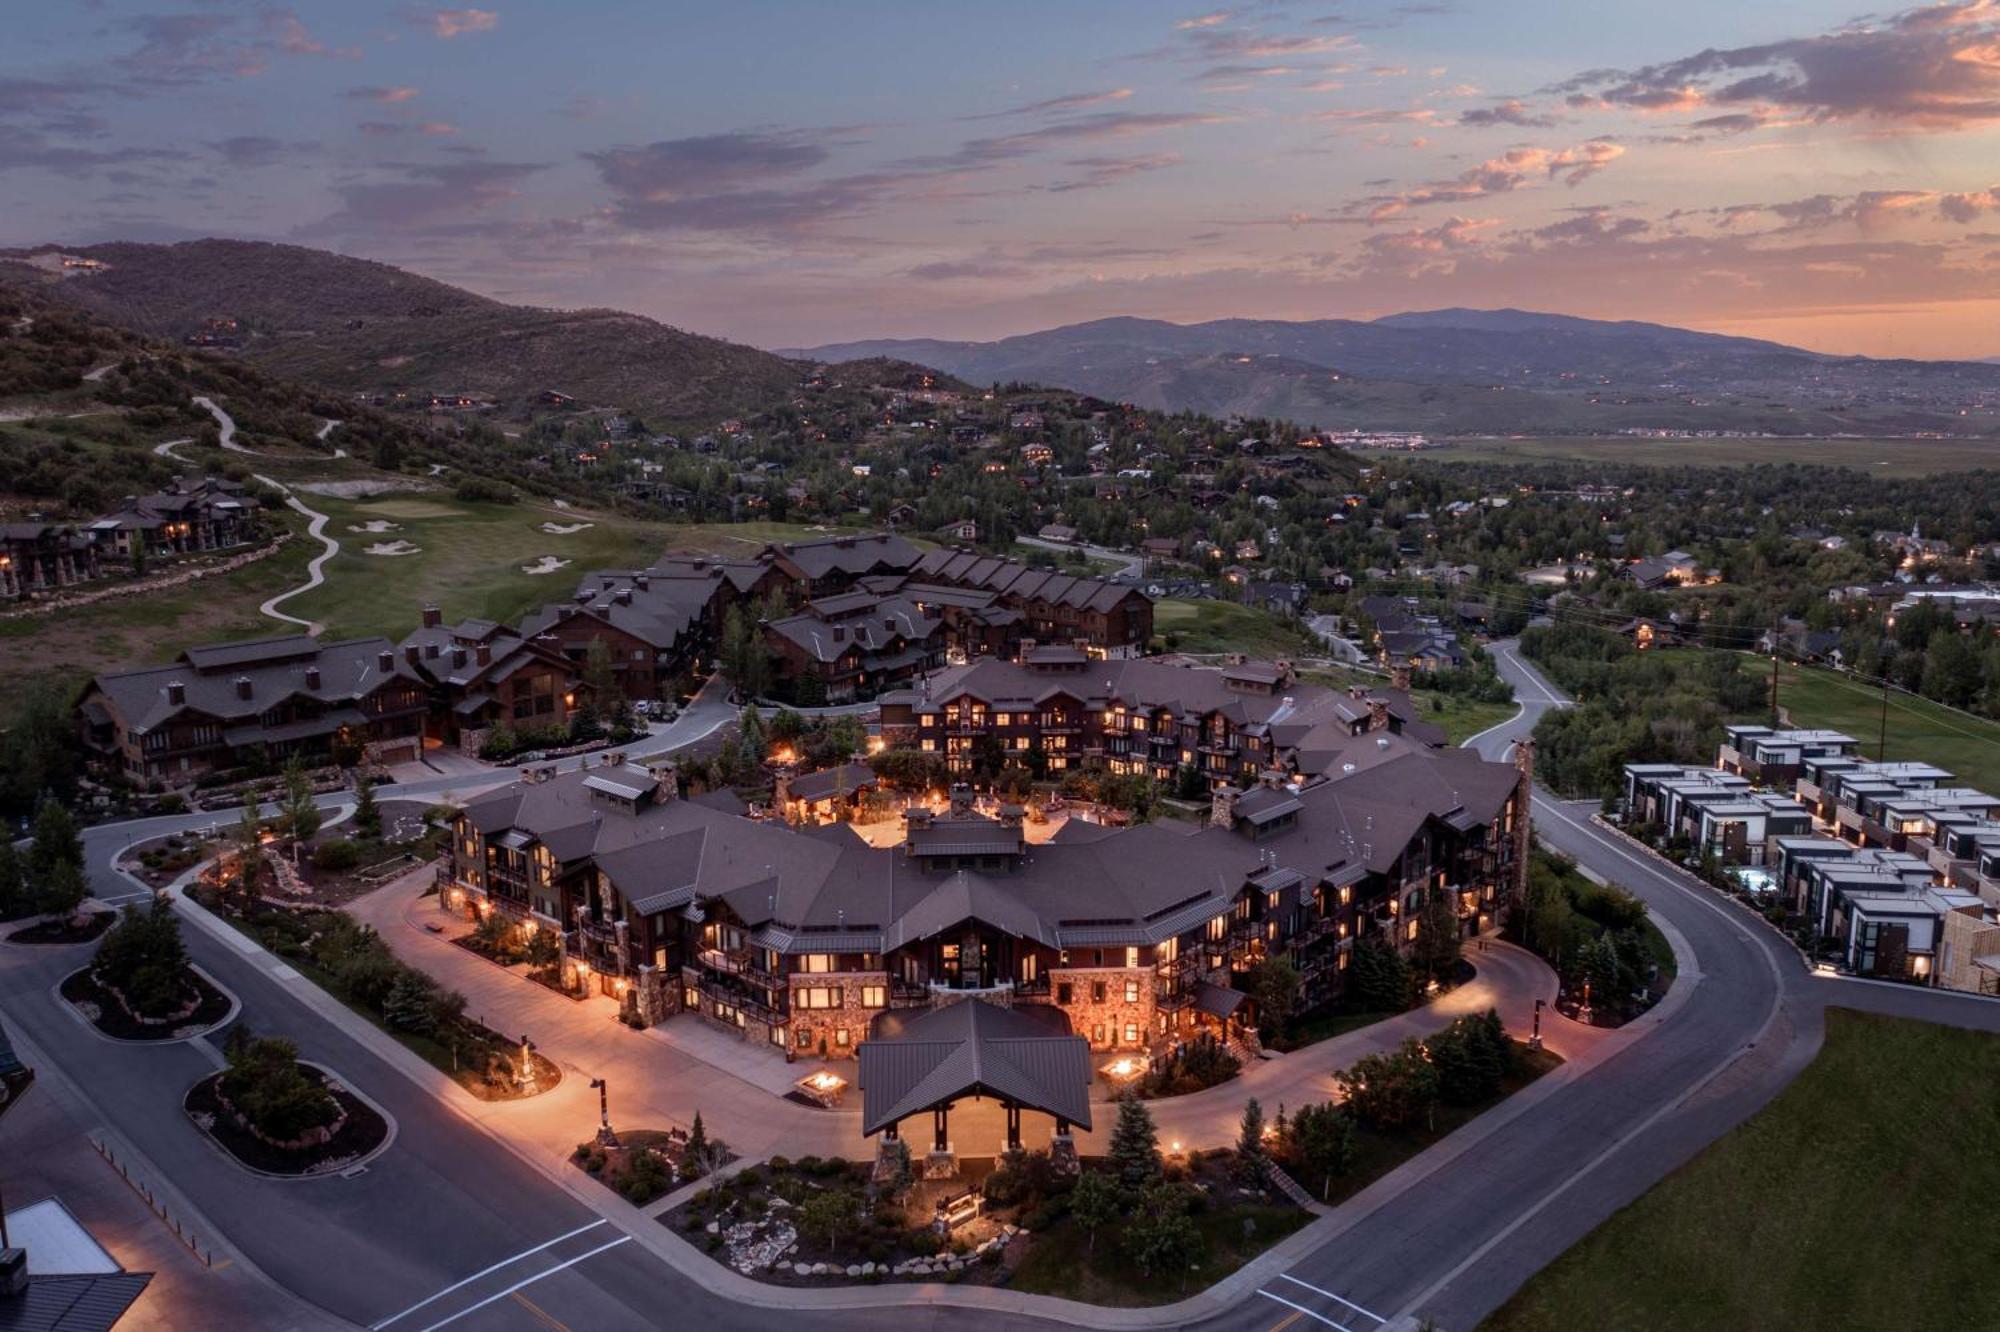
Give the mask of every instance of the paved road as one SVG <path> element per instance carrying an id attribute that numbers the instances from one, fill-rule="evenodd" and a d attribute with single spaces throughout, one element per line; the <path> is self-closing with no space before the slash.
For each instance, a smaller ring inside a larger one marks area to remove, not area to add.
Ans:
<path id="1" fill-rule="evenodd" d="M 1144 575 L 1145 557 L 1136 554 L 1093 545 L 1055 542 L 1035 537 L 1021 536 L 1016 538 L 1017 543 L 1061 554 L 1079 551 L 1092 558 L 1115 563 L 1122 567 L 1107 576 L 1113 579 L 1138 582 Z"/>
<path id="2" fill-rule="evenodd" d="M 1643 1018 L 1631 1042 L 1575 1080 L 1566 1082 L 1440 1172 L 1399 1192 L 1209 1327 L 1267 1328 L 1296 1313 L 1304 1326 L 1336 1324 L 1367 1332 L 1383 1320 L 1424 1315 L 1453 1330 L 1473 1327 L 1534 1273 L 1694 1153 L 1769 1102 L 1816 1054 L 1828 1003 L 2000 1031 L 2000 1003 L 1924 990 L 1825 980 L 1810 976 L 1787 941 L 1688 876 L 1670 870 L 1588 822 L 1596 803 L 1566 804 L 1538 789 L 1534 810 L 1539 837 L 1596 873 L 1642 896 L 1663 928 L 1679 935 L 1684 958 L 1667 1019 Z M 1518 657 L 1511 642 L 1493 645 L 1500 672 L 1517 688 L 1518 715 L 1468 742 L 1489 758 L 1502 758 L 1548 709 L 1568 705 L 1565 697 Z"/>
<path id="3" fill-rule="evenodd" d="M 100 1041 L 50 998 L 49 985 L 83 956 L 0 948 L 0 996 L 13 1019 L 82 1086 L 109 1123 L 185 1189 L 200 1214 L 221 1219 L 244 1256 L 304 1298 L 352 1321 L 397 1329 L 702 1326 L 724 1329 L 787 1326 L 1047 1326 L 1016 1312 L 915 1307 L 839 1310 L 839 1301 L 913 1297 L 907 1288 L 814 1293 L 782 1316 L 760 1305 L 783 1296 L 763 1287 L 739 1304 L 717 1270 L 695 1281 L 659 1261 L 660 1233 L 636 1213 L 625 1231 L 498 1145 L 452 1100 L 432 1094 L 321 1015 L 330 1000 L 270 959 L 189 930 L 194 958 L 244 999 L 244 1023 L 289 1036 L 391 1112 L 400 1126 L 395 1144 L 356 1179 L 266 1182 L 221 1165 L 176 1109 L 182 1090 L 214 1065 L 199 1045 L 137 1050 Z M 1718 1135 L 1759 1108 L 1812 1058 L 1827 1003 L 2000 1030 L 2000 1004 L 1935 992 L 1811 978 L 1783 940 L 1702 887 L 1591 827 L 1584 811 L 1538 794 L 1536 813 L 1545 839 L 1644 897 L 1683 952 L 1682 979 L 1662 1008 L 1477 1123 L 1472 1144 L 1450 1160 L 1420 1161 L 1369 1191 L 1285 1253 L 1288 1270 L 1258 1269 L 1180 1324 L 1263 1330 L 1283 1322 L 1367 1329 L 1404 1314 L 1429 1314 L 1451 1329 L 1471 1327 L 1541 1266 Z M 130 838 L 229 821 L 209 813 L 88 830 L 92 885 L 109 898 L 133 890 L 109 865 Z M 1520 715 L 1473 742 L 1496 757 L 1561 698 L 1501 644 L 1494 653 L 1524 700 Z M 733 712 L 712 688 L 680 720 L 632 751 L 655 754 L 710 733 Z M 403 786 L 396 797 L 431 799 L 468 789 L 462 777 Z"/>

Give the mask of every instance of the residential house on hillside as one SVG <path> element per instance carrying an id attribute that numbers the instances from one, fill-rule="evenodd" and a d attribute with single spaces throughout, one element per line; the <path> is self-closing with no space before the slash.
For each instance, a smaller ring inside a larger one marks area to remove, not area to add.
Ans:
<path id="1" fill-rule="evenodd" d="M 257 760 L 281 761 L 295 752 L 317 762 L 345 747 L 358 759 L 389 763 L 414 759 L 420 750 L 428 702 L 425 682 L 386 637 L 327 642 L 300 635 L 189 649 L 169 666 L 98 675 L 77 705 L 85 746 L 137 782 L 187 784 L 210 772 L 238 768 Z"/>
<path id="2" fill-rule="evenodd" d="M 31 521 L 0 523 L 0 598 L 17 599 L 94 580 L 101 575 L 100 551 L 88 537 L 69 524 Z"/>
<path id="3" fill-rule="evenodd" d="M 257 503 L 240 483 L 210 476 L 193 482 L 178 479 L 163 492 L 142 496 L 128 496 L 119 509 L 86 525 L 84 532 L 105 557 L 131 561 L 141 546 L 151 559 L 224 550 L 247 544 L 255 538 Z"/>
<path id="4" fill-rule="evenodd" d="M 399 645 L 406 663 L 423 678 L 429 689 L 430 708 L 426 726 L 427 739 L 475 754 L 494 729 L 543 730 L 568 726 L 585 691 L 581 666 L 555 650 L 551 643 L 526 638 L 495 622 L 472 618 L 447 627 L 437 607 L 424 607 L 420 626 Z"/>
<path id="5" fill-rule="evenodd" d="M 861 588 L 850 592 L 807 602 L 800 614 L 765 623 L 764 633 L 782 692 L 809 704 L 851 701 L 907 680 L 943 663 L 946 624 L 904 596 L 882 597 Z"/>

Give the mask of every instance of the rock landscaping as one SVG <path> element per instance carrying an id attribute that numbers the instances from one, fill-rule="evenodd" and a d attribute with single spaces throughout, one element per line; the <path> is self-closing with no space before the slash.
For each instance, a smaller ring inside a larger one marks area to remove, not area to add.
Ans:
<path id="1" fill-rule="evenodd" d="M 106 931 L 91 964 L 63 979 L 58 992 L 104 1034 L 116 1039 L 135 1041 L 181 1040 L 208 1030 L 226 1019 L 232 1007 L 229 997 L 191 968 L 180 937 L 178 918 L 167 901 L 157 900 L 146 910 L 128 906 L 113 927 Z"/>
<path id="2" fill-rule="evenodd" d="M 229 1042 L 229 1068 L 197 1083 L 184 1098 L 184 1109 L 203 1132 L 244 1166 L 263 1173 L 296 1176 L 335 1173 L 351 1167 L 387 1141 L 388 1125 L 381 1115 L 323 1069 L 297 1061 L 295 1046 L 285 1040 L 242 1037 Z"/>

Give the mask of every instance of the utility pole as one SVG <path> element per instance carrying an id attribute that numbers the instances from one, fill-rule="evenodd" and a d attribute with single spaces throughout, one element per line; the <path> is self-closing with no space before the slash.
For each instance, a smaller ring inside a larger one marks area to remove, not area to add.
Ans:
<path id="1" fill-rule="evenodd" d="M 1882 689 L 1878 735 L 1878 749 L 1877 762 L 1886 762 L 1886 730 L 1889 699 L 1890 681 L 1885 669 L 1881 679 Z"/>

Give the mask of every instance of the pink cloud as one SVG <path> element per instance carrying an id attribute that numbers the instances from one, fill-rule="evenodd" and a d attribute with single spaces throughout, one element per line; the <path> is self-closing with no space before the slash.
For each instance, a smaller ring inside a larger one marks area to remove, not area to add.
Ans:
<path id="1" fill-rule="evenodd" d="M 428 25 L 433 35 L 443 39 L 451 39 L 463 35 L 491 31 L 497 27 L 499 20 L 497 12 L 473 8 L 450 8 L 433 11 L 428 16 Z"/>

